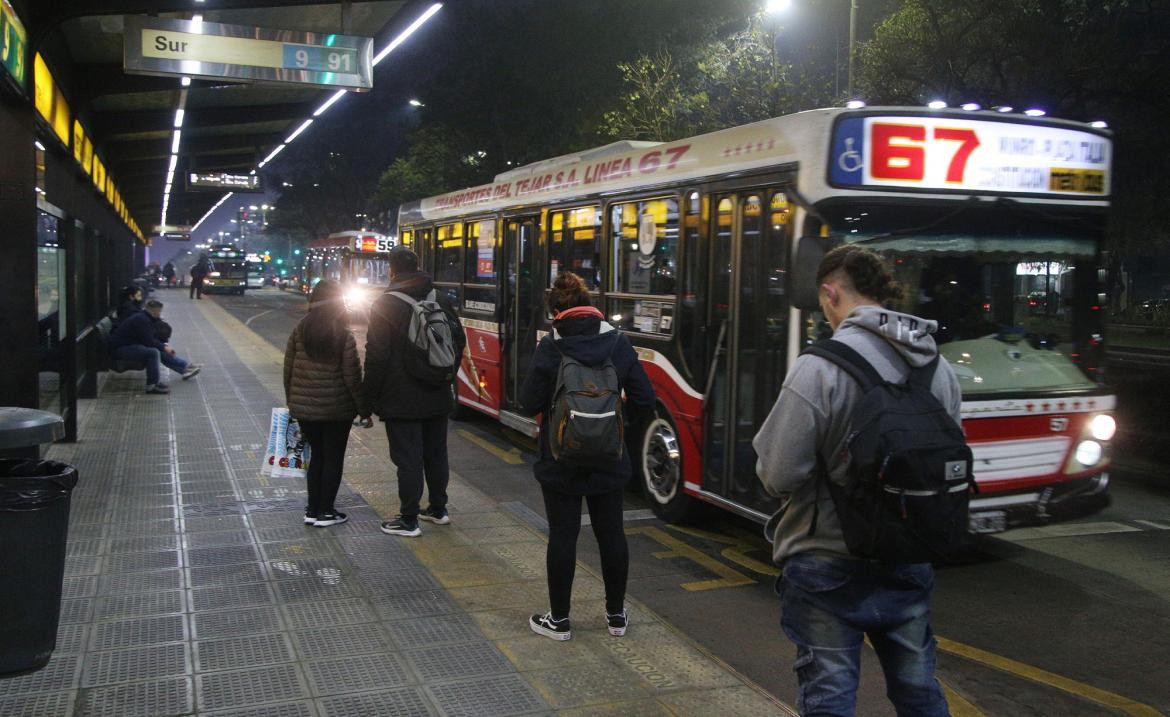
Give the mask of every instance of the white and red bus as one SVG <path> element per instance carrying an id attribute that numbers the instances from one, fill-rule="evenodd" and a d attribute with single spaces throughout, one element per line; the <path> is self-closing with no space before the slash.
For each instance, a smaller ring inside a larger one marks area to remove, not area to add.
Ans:
<path id="1" fill-rule="evenodd" d="M 459 404 L 496 417 L 509 427 L 534 435 L 537 424 L 516 413 L 517 392 L 539 337 L 551 327 L 543 299 L 558 271 L 574 271 L 585 279 L 608 318 L 632 338 L 658 394 L 658 417 L 630 446 L 651 506 L 665 520 L 681 520 L 703 501 L 763 522 L 778 504 L 760 489 L 751 441 L 774 402 L 788 368 L 805 345 L 826 333 L 812 276 L 826 247 L 836 241 L 861 242 L 888 256 L 908 294 L 900 309 L 939 321 L 938 339 L 962 384 L 964 427 L 973 450 L 980 493 L 973 498 L 972 529 L 989 532 L 1052 513 L 1106 491 L 1115 399 L 1102 385 L 1101 291 L 1098 258 L 1110 191 L 1112 142 L 1107 129 L 1076 122 L 983 111 L 870 108 L 813 110 L 669 143 L 622 142 L 517 168 L 487 184 L 410 203 L 400 208 L 399 231 L 462 314 L 469 345 L 457 382 Z"/>
<path id="2" fill-rule="evenodd" d="M 356 317 L 364 317 L 371 303 L 389 284 L 389 272 L 388 253 L 395 244 L 394 238 L 367 231 L 345 231 L 332 234 L 325 238 L 310 241 L 301 284 L 302 291 L 307 294 L 316 283 L 324 279 L 332 279 L 340 282 L 343 288 L 346 305 Z"/>

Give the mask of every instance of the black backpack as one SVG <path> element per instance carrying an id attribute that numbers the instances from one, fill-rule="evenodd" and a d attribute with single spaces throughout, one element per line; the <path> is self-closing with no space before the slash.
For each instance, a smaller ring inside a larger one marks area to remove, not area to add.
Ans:
<path id="1" fill-rule="evenodd" d="M 914 563 L 945 560 L 958 553 L 968 530 L 969 494 L 977 489 L 973 474 L 973 458 L 962 430 L 930 390 L 939 357 L 924 367 L 912 368 L 905 383 L 886 382 L 867 360 L 846 344 L 830 339 L 815 343 L 804 351 L 834 363 L 859 383 L 863 394 L 854 407 L 844 451 L 848 460 L 845 486 L 826 479 L 849 552 L 857 557 L 889 563 Z M 808 534 L 815 532 L 816 512 Z"/>
<path id="2" fill-rule="evenodd" d="M 622 457 L 624 442 L 624 427 L 623 406 L 618 374 L 610 354 L 599 366 L 589 366 L 560 351 L 554 341 L 553 345 L 562 355 L 552 399 L 549 433 L 549 447 L 554 459 L 575 465 L 592 466 L 611 464 Z"/>
<path id="3" fill-rule="evenodd" d="M 463 331 L 459 321 L 437 299 L 436 293 L 433 289 L 423 300 L 417 300 L 404 293 L 396 291 L 386 292 L 410 306 L 404 368 L 411 377 L 428 386 L 438 386 L 453 382 L 462 358 L 463 340 Z"/>

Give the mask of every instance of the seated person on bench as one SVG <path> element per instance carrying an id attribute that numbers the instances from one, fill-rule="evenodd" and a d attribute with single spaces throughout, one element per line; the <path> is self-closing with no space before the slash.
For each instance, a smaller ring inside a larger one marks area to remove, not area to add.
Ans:
<path id="1" fill-rule="evenodd" d="M 181 374 L 182 379 L 186 380 L 198 374 L 201 368 L 178 357 L 172 348 L 158 339 L 153 321 L 160 318 L 163 303 L 152 299 L 146 302 L 144 311 L 131 314 L 116 327 L 109 339 L 110 353 L 115 360 L 142 363 L 146 365 L 147 378 L 146 393 L 164 394 L 169 392 L 169 387 L 160 380 L 160 363 Z"/>

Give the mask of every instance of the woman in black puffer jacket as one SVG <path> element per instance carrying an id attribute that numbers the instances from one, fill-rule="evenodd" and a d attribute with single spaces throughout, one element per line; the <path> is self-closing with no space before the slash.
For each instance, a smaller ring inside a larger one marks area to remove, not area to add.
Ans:
<path id="1" fill-rule="evenodd" d="M 553 332 L 538 343 L 529 374 L 525 378 L 519 397 L 520 408 L 528 415 L 544 414 L 540 432 L 540 457 L 533 470 L 541 485 L 550 529 L 546 560 L 551 612 L 529 618 L 532 631 L 560 641 L 570 639 L 569 609 L 576 556 L 576 541 L 580 530 L 582 497 L 588 505 L 592 527 L 599 545 L 606 599 L 606 621 L 610 635 L 624 635 L 627 623 L 624 601 L 629 561 L 623 523 L 623 491 L 632 471 L 628 452 L 610 464 L 585 467 L 566 464 L 553 458 L 549 444 L 549 417 L 562 353 L 588 366 L 600 366 L 610 357 L 627 400 L 624 412 L 635 427 L 655 411 L 654 391 L 629 339 L 604 320 L 601 312 L 591 306 L 588 290 L 578 275 L 568 272 L 558 275 L 547 301 L 554 318 Z"/>
<path id="2" fill-rule="evenodd" d="M 365 407 L 361 392 L 362 375 L 355 339 L 347 327 L 347 318 L 341 287 L 336 281 L 324 280 L 315 286 L 310 297 L 309 312 L 298 324 L 288 339 L 284 362 L 284 386 L 290 415 L 298 421 L 311 450 L 308 471 L 308 500 L 304 523 L 322 527 L 344 522 L 346 515 L 335 510 L 334 501 L 340 486 L 346 448 L 353 419 L 360 414 L 368 425 L 370 411 Z"/>

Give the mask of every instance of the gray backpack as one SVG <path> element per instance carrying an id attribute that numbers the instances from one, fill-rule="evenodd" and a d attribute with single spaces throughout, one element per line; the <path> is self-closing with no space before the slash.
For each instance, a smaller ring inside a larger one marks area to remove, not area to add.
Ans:
<path id="1" fill-rule="evenodd" d="M 549 446 L 554 459 L 577 465 L 611 465 L 622 457 L 624 446 L 624 429 L 623 406 L 617 371 L 609 355 L 600 366 L 591 367 L 561 352 L 554 342 L 554 346 L 562 356 L 553 395 L 549 431 Z"/>
<path id="2" fill-rule="evenodd" d="M 457 321 L 450 316 L 436 300 L 436 293 L 432 290 L 423 300 L 419 301 L 402 292 L 387 292 L 410 305 L 412 311 L 408 332 L 408 349 L 404 357 L 405 370 L 411 377 L 427 385 L 437 386 L 454 380 L 460 356 L 456 334 L 462 330 Z"/>

